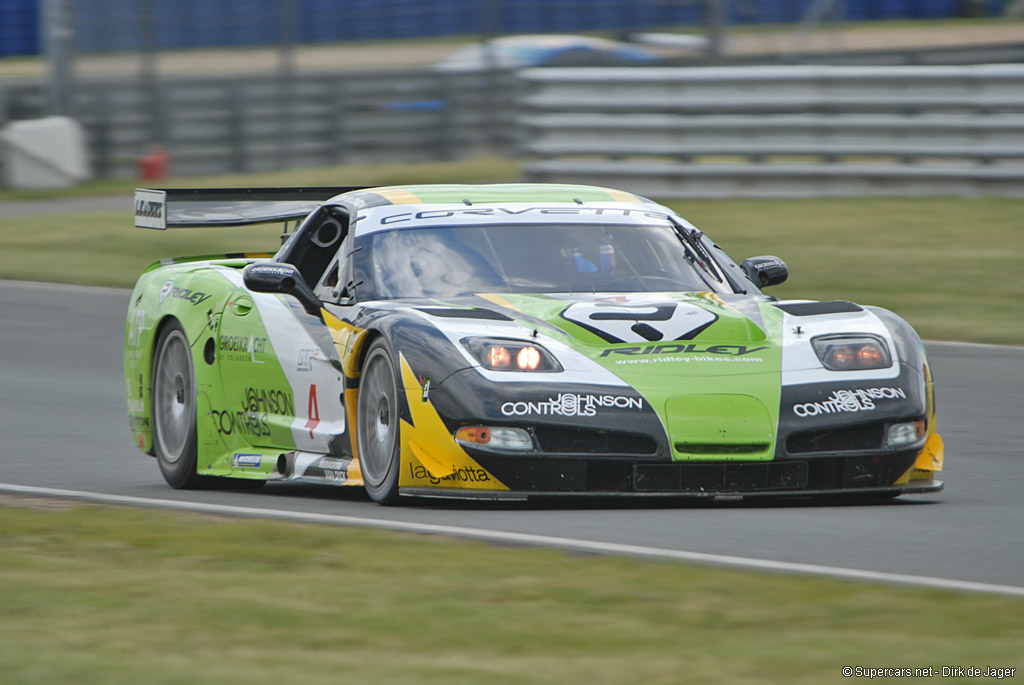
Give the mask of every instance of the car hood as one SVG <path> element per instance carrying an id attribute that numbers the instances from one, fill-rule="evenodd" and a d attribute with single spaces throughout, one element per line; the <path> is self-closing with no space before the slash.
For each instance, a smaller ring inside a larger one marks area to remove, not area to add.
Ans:
<path id="1" fill-rule="evenodd" d="M 577 294 L 544 295 L 480 295 L 492 308 L 545 335 L 566 344 L 618 375 L 661 376 L 674 371 L 686 376 L 705 375 L 716 376 L 779 371 L 782 314 L 768 299 L 745 296 L 726 296 L 709 293 L 655 293 Z"/>

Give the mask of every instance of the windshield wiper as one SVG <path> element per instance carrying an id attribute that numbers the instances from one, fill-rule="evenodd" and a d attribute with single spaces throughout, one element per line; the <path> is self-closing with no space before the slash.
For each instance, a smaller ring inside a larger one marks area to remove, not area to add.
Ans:
<path id="1" fill-rule="evenodd" d="M 718 265 L 702 241 L 703 233 L 698 229 L 685 226 L 669 215 L 668 220 L 674 228 L 678 237 L 685 247 L 691 262 L 720 284 L 725 283 L 721 274 L 716 268 Z M 714 286 L 701 274 L 702 280 L 713 290 Z"/>

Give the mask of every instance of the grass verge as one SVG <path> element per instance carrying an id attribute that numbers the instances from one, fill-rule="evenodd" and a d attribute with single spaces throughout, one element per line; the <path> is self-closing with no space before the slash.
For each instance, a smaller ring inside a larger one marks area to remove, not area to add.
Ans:
<path id="1" fill-rule="evenodd" d="M 992 666 L 1024 668 L 1019 639 L 1024 632 L 1024 600 L 783 575 L 762 574 L 631 559 L 577 556 L 559 551 L 503 548 L 480 543 L 375 531 L 59 503 L 11 497 L 0 502 L 0 669 L 6 682 L 31 683 L 327 683 L 348 682 L 485 683 L 764 682 L 815 683 L 840 681 L 842 666 Z"/>

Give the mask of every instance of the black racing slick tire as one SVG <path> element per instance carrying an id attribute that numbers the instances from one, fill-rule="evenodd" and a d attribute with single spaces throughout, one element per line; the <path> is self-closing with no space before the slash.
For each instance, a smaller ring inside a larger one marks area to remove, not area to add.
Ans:
<path id="1" fill-rule="evenodd" d="M 356 425 L 359 462 L 365 489 L 372 500 L 383 505 L 397 504 L 399 497 L 399 479 L 401 464 L 401 427 L 397 375 L 390 347 L 384 339 L 378 339 L 370 346 L 361 369 Z"/>
<path id="2" fill-rule="evenodd" d="M 171 321 L 161 330 L 155 350 L 152 381 L 152 419 L 154 452 L 162 475 L 169 485 L 177 489 L 190 489 L 202 486 L 208 479 L 197 474 L 196 382 L 190 345 L 182 327 L 177 321 Z"/>

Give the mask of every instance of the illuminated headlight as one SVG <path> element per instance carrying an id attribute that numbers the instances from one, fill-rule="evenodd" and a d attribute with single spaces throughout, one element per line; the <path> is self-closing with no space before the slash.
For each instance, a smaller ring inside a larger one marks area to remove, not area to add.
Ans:
<path id="1" fill-rule="evenodd" d="M 503 427 L 467 426 L 457 430 L 455 434 L 455 441 L 465 446 L 480 446 L 492 449 L 514 451 L 529 451 L 533 449 L 533 442 L 529 432 L 521 428 Z"/>
<path id="2" fill-rule="evenodd" d="M 844 336 L 825 336 L 814 338 L 811 342 L 818 357 L 825 368 L 835 371 L 848 371 L 887 368 L 893 364 L 885 340 L 870 335 Z"/>
<path id="3" fill-rule="evenodd" d="M 910 445 L 920 441 L 924 438 L 926 431 L 926 424 L 924 420 L 894 424 L 890 426 L 887 433 L 886 444 L 887 447 L 898 447 Z"/>
<path id="4" fill-rule="evenodd" d="M 561 371 L 562 367 L 550 352 L 538 345 L 525 341 L 479 338 L 466 338 L 461 342 L 485 368 L 499 371 L 552 372 Z"/>

